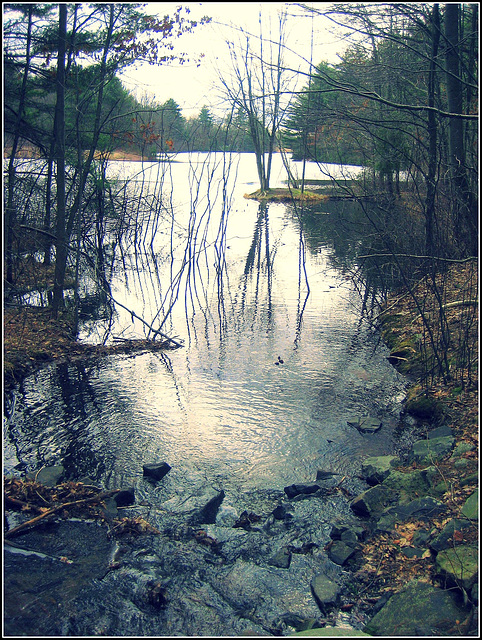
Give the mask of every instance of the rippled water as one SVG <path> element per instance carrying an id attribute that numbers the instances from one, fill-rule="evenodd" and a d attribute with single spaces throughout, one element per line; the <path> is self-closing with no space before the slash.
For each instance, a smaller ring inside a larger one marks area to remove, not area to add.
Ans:
<path id="1" fill-rule="evenodd" d="M 294 482 L 314 481 L 317 468 L 352 474 L 366 456 L 390 453 L 395 448 L 405 381 L 387 362 L 388 353 L 377 334 L 361 316 L 359 296 L 348 277 L 335 266 L 334 242 L 300 235 L 300 222 L 290 206 L 273 203 L 261 212 L 258 203 L 244 199 L 243 194 L 256 189 L 254 160 L 246 156 L 234 167 L 225 199 L 219 189 L 209 198 L 198 188 L 193 199 L 193 183 L 200 184 L 204 178 L 185 162 L 177 162 L 163 178 L 172 188 L 170 216 L 160 224 L 154 240 L 155 269 L 147 254 L 139 273 L 132 253 L 116 268 L 112 288 L 115 298 L 151 323 L 168 289 L 169 274 L 176 271 L 186 252 L 184 241 L 194 214 L 199 233 L 194 243 L 200 253 L 190 273 L 185 270 L 172 313 L 162 330 L 183 340 L 185 347 L 168 352 L 110 356 L 98 361 L 51 365 L 26 379 L 19 390 L 15 415 L 10 424 L 4 424 L 4 470 L 8 473 L 21 461 L 32 471 L 45 465 L 62 463 L 73 479 L 86 475 L 111 487 L 141 477 L 143 463 L 165 460 L 173 467 L 170 475 L 181 483 L 208 481 L 224 486 L 281 488 Z M 373 435 L 363 435 L 346 423 L 349 418 L 362 414 L 377 415 L 383 422 L 382 430 Z M 143 336 L 144 326 L 120 309 L 113 333 L 124 336 Z M 81 339 L 94 341 L 103 330 L 87 324 Z M 328 225 L 329 205 L 316 212 L 321 228 Z M 226 211 L 223 240 L 219 241 L 219 211 Z M 123 171 L 139 171 L 135 163 L 124 163 Z M 172 243 L 172 215 L 177 223 L 176 240 Z M 204 224 L 210 215 L 215 226 Z M 149 170 L 159 176 L 158 165 Z"/>

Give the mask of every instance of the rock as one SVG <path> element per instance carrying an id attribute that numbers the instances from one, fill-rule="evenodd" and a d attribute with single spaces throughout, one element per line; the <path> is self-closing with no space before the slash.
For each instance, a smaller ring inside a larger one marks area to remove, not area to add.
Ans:
<path id="1" fill-rule="evenodd" d="M 316 479 L 316 481 L 322 480 L 321 481 L 330 479 L 334 476 L 339 474 L 332 472 L 321 470 L 317 470 Z"/>
<path id="2" fill-rule="evenodd" d="M 135 491 L 133 487 L 130 487 L 125 489 L 121 489 L 118 493 L 113 496 L 113 498 L 117 506 L 118 507 L 127 506 L 131 505 L 135 503 Z"/>
<path id="3" fill-rule="evenodd" d="M 314 628 L 292 634 L 295 636 L 306 636 L 329 637 L 356 637 L 361 636 L 370 637 L 365 633 L 351 627 L 337 627 L 328 626 L 320 628 Z"/>
<path id="4" fill-rule="evenodd" d="M 316 484 L 311 485 L 299 484 L 294 484 L 284 488 L 284 491 L 289 499 L 291 499 L 299 495 L 309 495 L 314 493 L 320 489 L 320 486 Z"/>
<path id="5" fill-rule="evenodd" d="M 340 593 L 340 586 L 336 583 L 332 581 L 324 574 L 318 574 L 311 580 L 311 589 L 317 603 L 322 613 L 326 613 L 327 609 L 336 604 Z"/>
<path id="6" fill-rule="evenodd" d="M 471 520 L 478 520 L 478 489 L 476 489 L 467 499 L 461 511 L 462 515 L 466 517 Z"/>
<path id="7" fill-rule="evenodd" d="M 42 469 L 38 472 L 34 472 L 27 475 L 37 482 L 46 486 L 51 487 L 55 486 L 60 480 L 65 470 L 63 465 L 53 465 L 55 466 L 46 467 Z"/>
<path id="8" fill-rule="evenodd" d="M 225 492 L 222 490 L 209 500 L 206 505 L 199 509 L 191 516 L 190 521 L 193 524 L 214 524 L 216 521 L 216 517 L 220 506 L 225 496 Z"/>
<path id="9" fill-rule="evenodd" d="M 427 434 L 427 438 L 431 439 L 440 437 L 453 436 L 453 431 L 448 425 L 444 425 L 434 429 L 430 430 Z"/>
<path id="10" fill-rule="evenodd" d="M 377 523 L 377 531 L 390 531 L 394 529 L 396 523 L 407 521 L 412 518 L 417 520 L 428 521 L 442 514 L 446 509 L 446 505 L 439 501 L 431 497 L 425 497 L 414 500 L 407 504 L 400 504 L 387 508 L 381 515 Z"/>
<path id="11" fill-rule="evenodd" d="M 383 482 L 383 486 L 387 488 L 391 492 L 396 493 L 400 502 L 405 503 L 418 497 L 427 494 L 430 487 L 425 470 L 414 470 L 406 472 L 393 471 Z"/>
<path id="12" fill-rule="evenodd" d="M 291 561 L 291 552 L 287 548 L 283 548 L 268 560 L 269 565 L 281 568 L 289 568 Z"/>
<path id="13" fill-rule="evenodd" d="M 416 636 L 433 636 L 454 635 L 449 633 L 452 628 L 456 626 L 456 621 L 460 621 L 465 619 L 467 612 L 457 605 L 454 595 L 448 591 L 433 587 L 427 583 L 419 581 L 412 581 L 403 589 L 393 595 L 383 607 L 369 622 L 363 629 L 365 633 L 375 636 L 401 636 L 405 637 Z"/>
<path id="14" fill-rule="evenodd" d="M 348 420 L 347 424 L 354 427 L 361 433 L 375 433 L 381 428 L 382 424 L 379 419 L 368 416 L 363 416 L 365 417 L 360 417 L 354 420 Z"/>
<path id="15" fill-rule="evenodd" d="M 351 557 L 352 557 L 356 550 L 353 546 L 351 546 L 340 540 L 338 541 L 333 541 L 328 550 L 328 556 L 331 561 L 338 565 L 343 566 L 347 561 Z"/>
<path id="16" fill-rule="evenodd" d="M 358 515 L 364 517 L 372 517 L 380 514 L 389 503 L 395 498 L 383 485 L 376 485 L 356 497 L 350 504 L 351 509 Z"/>
<path id="17" fill-rule="evenodd" d="M 473 445 L 468 442 L 460 442 L 455 448 L 452 454 L 452 458 L 455 458 L 463 456 L 464 454 L 472 451 L 476 449 Z"/>
<path id="18" fill-rule="evenodd" d="M 446 549 L 438 553 L 436 559 L 436 567 L 440 574 L 445 577 L 449 587 L 456 586 L 461 587 L 468 591 L 474 585 L 477 580 L 478 574 L 478 549 L 470 545 L 461 545 L 454 548 Z"/>
<path id="19" fill-rule="evenodd" d="M 155 482 L 162 479 L 171 469 L 170 465 L 165 462 L 155 463 L 147 464 L 143 465 L 143 474 L 146 479 L 152 482 Z"/>
<path id="20" fill-rule="evenodd" d="M 391 455 L 385 456 L 368 457 L 362 465 L 361 473 L 368 484 L 373 486 L 382 482 L 389 476 L 393 467 L 400 463 L 400 460 L 397 456 Z"/>
<path id="21" fill-rule="evenodd" d="M 272 514 L 275 520 L 285 520 L 290 519 L 293 517 L 291 513 L 289 513 L 284 505 L 280 504 L 272 511 Z"/>
<path id="22" fill-rule="evenodd" d="M 415 442 L 412 447 L 411 458 L 416 461 L 421 462 L 425 461 L 430 462 L 440 460 L 450 453 L 454 445 L 455 441 L 453 437 L 449 436 L 432 438 Z"/>
<path id="23" fill-rule="evenodd" d="M 430 548 L 437 552 L 441 551 L 445 549 L 452 548 L 457 545 L 457 535 L 454 540 L 454 534 L 457 533 L 462 534 L 463 530 L 468 528 L 471 524 L 468 520 L 452 519 L 445 526 L 442 530 L 429 544 Z M 463 541 L 463 534 L 461 538 Z"/>

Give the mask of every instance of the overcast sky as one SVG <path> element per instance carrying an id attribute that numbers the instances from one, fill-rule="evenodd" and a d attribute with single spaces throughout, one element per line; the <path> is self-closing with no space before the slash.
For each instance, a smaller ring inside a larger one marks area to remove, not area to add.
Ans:
<path id="1" fill-rule="evenodd" d="M 236 41 L 239 35 L 239 27 L 255 35 L 259 34 L 259 14 L 261 10 L 264 21 L 263 33 L 267 36 L 270 18 L 273 30 L 277 33 L 277 13 L 285 7 L 290 15 L 287 26 L 287 46 L 298 54 L 286 52 L 286 61 L 289 66 L 307 71 L 309 66 L 299 56 L 310 59 L 311 53 L 311 34 L 313 30 L 313 62 L 317 65 L 321 60 L 336 63 L 346 44 L 330 32 L 330 23 L 320 15 L 313 18 L 291 3 L 267 2 L 213 2 L 189 3 L 182 5 L 190 8 L 190 19 L 198 20 L 203 16 L 212 17 L 212 23 L 196 27 L 193 33 L 184 35 L 175 42 L 176 51 L 188 53 L 194 59 L 204 53 L 199 67 L 194 61 L 181 65 L 177 63 L 158 67 L 145 65 L 136 69 L 129 69 L 122 77 L 123 82 L 130 90 L 134 90 L 138 100 L 145 96 L 154 97 L 159 104 L 172 97 L 181 107 L 185 117 L 196 115 L 204 104 L 215 109 L 222 107 L 218 85 L 218 70 L 225 69 L 229 59 L 227 40 Z M 147 12 L 163 15 L 172 14 L 175 3 L 148 3 Z M 320 9 L 327 4 L 322 2 L 310 4 Z"/>

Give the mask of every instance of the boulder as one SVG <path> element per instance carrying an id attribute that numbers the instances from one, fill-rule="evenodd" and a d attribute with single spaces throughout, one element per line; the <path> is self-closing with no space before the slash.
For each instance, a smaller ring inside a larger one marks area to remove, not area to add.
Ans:
<path id="1" fill-rule="evenodd" d="M 397 494 L 401 503 L 406 503 L 421 496 L 426 495 L 430 488 L 430 484 L 427 480 L 427 475 L 424 470 L 416 470 L 405 472 L 393 471 L 383 482 L 383 486 L 392 492 Z"/>
<path id="2" fill-rule="evenodd" d="M 336 564 L 342 566 L 346 563 L 349 558 L 352 557 L 356 550 L 354 546 L 350 545 L 340 540 L 336 540 L 331 543 L 328 552 L 328 556 L 331 561 Z"/>
<path id="3" fill-rule="evenodd" d="M 412 501 L 407 504 L 400 504 L 387 508 L 381 515 L 377 523 L 377 531 L 390 531 L 394 529 L 395 524 L 413 519 L 424 521 L 430 521 L 434 518 L 442 514 L 446 509 L 446 505 L 439 501 L 431 497 L 426 496 Z"/>
<path id="4" fill-rule="evenodd" d="M 392 455 L 388 455 L 384 456 L 368 457 L 362 465 L 361 475 L 363 476 L 368 484 L 373 486 L 382 482 L 390 475 L 393 467 L 400 463 L 400 459 L 396 456 Z"/>
<path id="5" fill-rule="evenodd" d="M 145 478 L 151 482 L 155 482 L 163 478 L 171 469 L 170 465 L 165 462 L 155 463 L 147 464 L 143 465 L 143 474 Z"/>
<path id="6" fill-rule="evenodd" d="M 412 445 L 411 457 L 414 461 L 421 462 L 425 461 L 430 462 L 440 460 L 450 453 L 454 445 L 455 441 L 452 436 L 447 436 L 443 437 L 430 438 L 425 440 L 419 440 Z"/>
<path id="7" fill-rule="evenodd" d="M 394 497 L 384 485 L 376 485 L 356 497 L 350 504 L 351 509 L 358 515 L 364 517 L 373 517 L 381 514 L 385 507 L 393 501 Z"/>
<path id="8" fill-rule="evenodd" d="M 452 592 L 436 588 L 427 583 L 419 581 L 412 581 L 405 588 L 391 596 L 388 601 L 363 629 L 365 633 L 375 636 L 400 636 L 404 637 L 417 636 L 434 636 L 455 635 L 450 631 L 456 626 L 457 622 L 465 619 L 467 612 L 457 604 L 455 597 Z"/>
<path id="9" fill-rule="evenodd" d="M 322 613 L 326 613 L 327 609 L 335 605 L 340 594 L 340 586 L 331 580 L 324 574 L 318 574 L 311 580 L 311 589 L 314 597 Z"/>
<path id="10" fill-rule="evenodd" d="M 439 552 L 436 558 L 436 566 L 438 571 L 445 579 L 449 587 L 457 586 L 469 591 L 477 580 L 478 574 L 478 549 L 470 545 L 461 545 L 454 548 L 449 548 Z"/>

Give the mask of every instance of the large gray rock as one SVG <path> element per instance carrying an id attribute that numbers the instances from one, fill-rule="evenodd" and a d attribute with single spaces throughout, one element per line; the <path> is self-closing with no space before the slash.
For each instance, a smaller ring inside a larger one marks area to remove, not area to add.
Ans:
<path id="1" fill-rule="evenodd" d="M 387 488 L 382 485 L 377 485 L 357 496 L 350 504 L 351 509 L 358 515 L 364 517 L 373 517 L 381 514 L 385 507 L 393 501 L 394 497 L 392 493 Z"/>
<path id="2" fill-rule="evenodd" d="M 387 455 L 385 456 L 376 456 L 367 458 L 362 465 L 361 475 L 364 477 L 367 483 L 373 486 L 382 482 L 390 475 L 393 467 L 400 463 L 400 459 L 396 456 L 392 455 Z"/>
<path id="3" fill-rule="evenodd" d="M 382 608 L 369 622 L 363 629 L 365 633 L 375 636 L 400 636 L 404 637 L 415 636 L 433 636 L 454 635 L 451 631 L 456 625 L 458 621 L 462 621 L 468 613 L 457 604 L 454 596 L 451 592 L 432 587 L 430 584 L 418 581 L 413 581 L 408 584 L 406 588 L 399 592 L 394 594 Z"/>
<path id="4" fill-rule="evenodd" d="M 461 545 L 454 548 L 446 549 L 438 553 L 436 559 L 436 567 L 440 574 L 445 577 L 447 583 L 449 587 L 456 586 L 461 587 L 466 590 L 470 590 L 477 580 L 478 574 L 478 549 L 470 545 Z"/>
<path id="5" fill-rule="evenodd" d="M 413 444 L 411 454 L 412 459 L 419 462 L 433 462 L 441 459 L 450 453 L 456 440 L 450 436 L 431 438 L 424 440 L 419 440 Z"/>
<path id="6" fill-rule="evenodd" d="M 395 528 L 395 524 L 413 519 L 424 521 L 430 521 L 434 518 L 442 514 L 446 510 L 446 506 L 441 502 L 429 496 L 414 500 L 406 504 L 400 504 L 387 508 L 381 515 L 377 523 L 377 531 L 391 531 Z"/>
<path id="7" fill-rule="evenodd" d="M 427 475 L 424 470 L 416 470 L 405 472 L 393 471 L 383 482 L 383 486 L 392 492 L 397 494 L 400 502 L 405 503 L 424 495 L 426 495 L 430 488 L 430 483 L 427 479 Z"/>
<path id="8" fill-rule="evenodd" d="M 331 607 L 335 605 L 340 594 L 341 589 L 339 585 L 331 580 L 325 574 L 318 574 L 311 580 L 311 589 L 317 603 L 323 613 L 325 613 Z"/>

